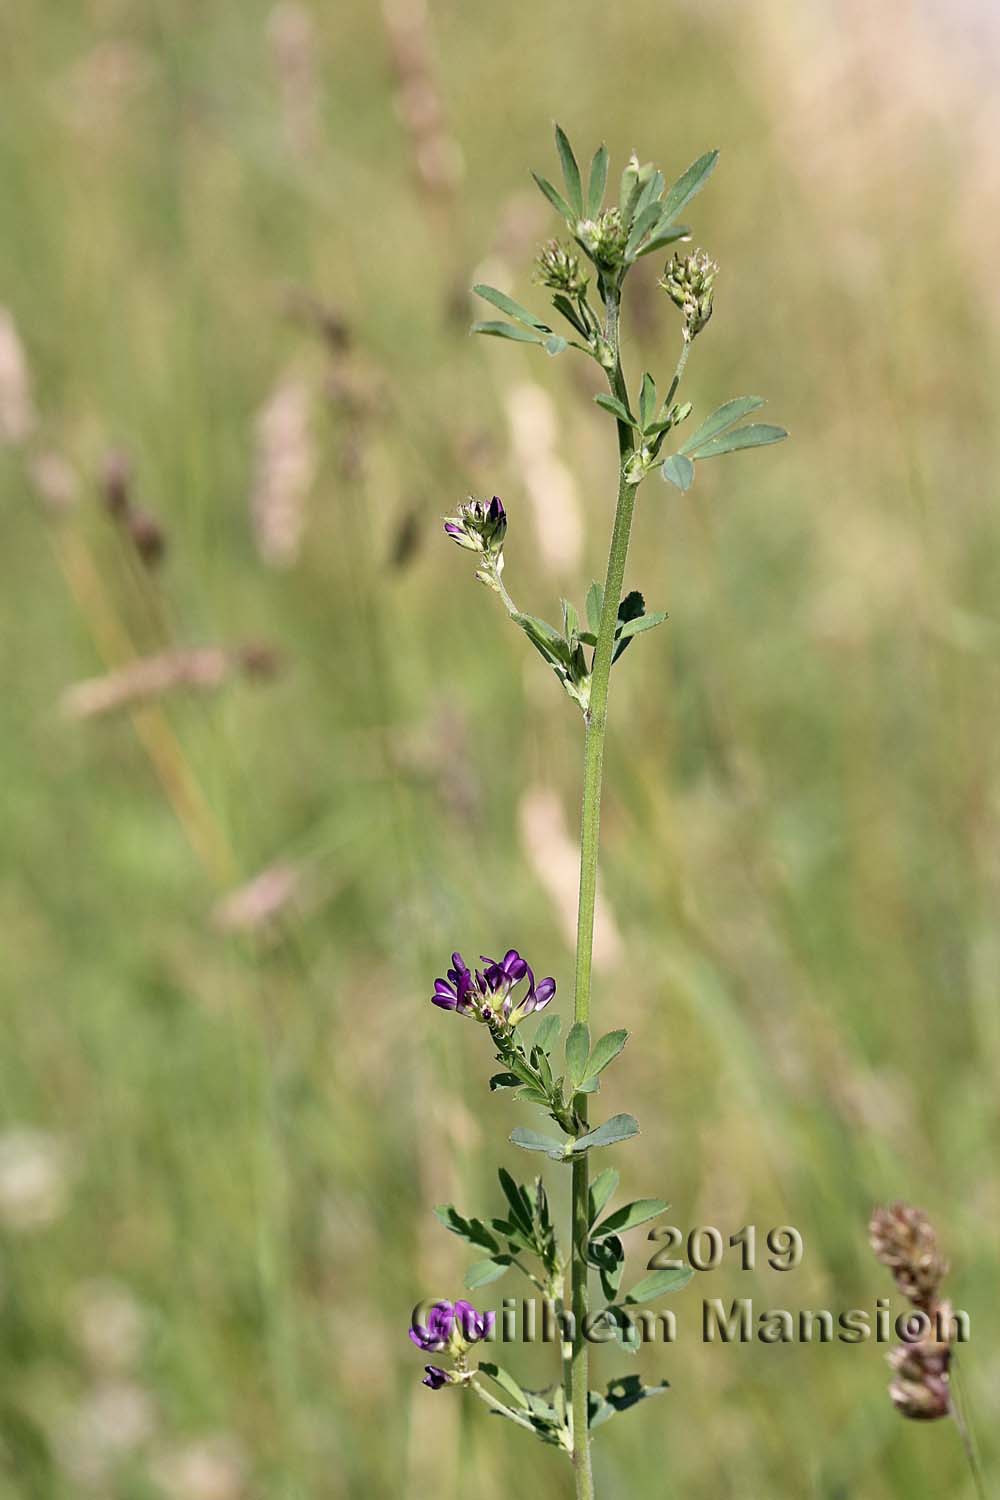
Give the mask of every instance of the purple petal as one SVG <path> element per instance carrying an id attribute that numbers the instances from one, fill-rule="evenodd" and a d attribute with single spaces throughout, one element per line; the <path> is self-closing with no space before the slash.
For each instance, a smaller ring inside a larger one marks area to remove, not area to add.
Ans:
<path id="1" fill-rule="evenodd" d="M 421 1383 L 434 1391 L 449 1383 L 447 1373 L 439 1367 L 428 1364 L 425 1368 L 425 1376 Z"/>
<path id="2" fill-rule="evenodd" d="M 556 991 L 556 984 L 553 978 L 548 977 L 538 982 L 534 989 L 535 1009 L 539 1010 L 549 1003 Z"/>

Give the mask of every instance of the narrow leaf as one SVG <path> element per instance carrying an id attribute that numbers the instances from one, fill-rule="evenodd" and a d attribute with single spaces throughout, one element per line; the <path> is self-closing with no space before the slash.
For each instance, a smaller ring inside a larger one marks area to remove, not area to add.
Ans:
<path id="1" fill-rule="evenodd" d="M 500 1089 L 514 1088 L 519 1087 L 522 1081 L 515 1074 L 507 1072 L 501 1072 L 491 1076 L 489 1080 L 489 1086 L 491 1091 L 496 1091 Z"/>
<path id="2" fill-rule="evenodd" d="M 539 174 L 533 171 L 532 175 L 538 187 L 558 212 L 568 223 L 572 223 L 575 217 L 570 207 L 551 183 Z"/>
<path id="3" fill-rule="evenodd" d="M 661 467 L 661 476 L 684 493 L 689 489 L 694 479 L 694 465 L 689 457 L 677 453 L 667 458 Z"/>
<path id="4" fill-rule="evenodd" d="M 665 185 L 665 180 L 661 172 L 657 170 L 650 173 L 637 198 L 634 211 L 636 218 L 642 215 L 649 206 L 655 204 L 661 196 Z"/>
<path id="5" fill-rule="evenodd" d="M 626 1304 L 636 1304 L 652 1300 L 660 1295 L 680 1289 L 690 1281 L 694 1273 L 691 1267 L 683 1267 L 655 1271 L 640 1280 L 626 1296 Z"/>
<path id="6" fill-rule="evenodd" d="M 584 1079 L 596 1076 L 614 1060 L 622 1050 L 628 1037 L 627 1030 L 622 1029 L 607 1033 L 596 1042 L 589 1056 L 583 1075 Z M 642 621 L 631 621 L 627 623 L 634 630 Z"/>
<path id="7" fill-rule="evenodd" d="M 671 187 L 663 201 L 663 215 L 660 223 L 665 226 L 671 223 L 676 216 L 697 193 L 703 188 L 716 165 L 719 155 L 718 150 L 711 150 L 696 160 Z"/>
<path id="8" fill-rule="evenodd" d="M 479 1370 L 492 1380 L 524 1410 L 530 1410 L 530 1403 L 527 1395 L 513 1376 L 501 1366 L 487 1362 L 479 1362 Z"/>
<path id="9" fill-rule="evenodd" d="M 639 1133 L 638 1122 L 629 1114 L 622 1113 L 614 1116 L 600 1126 L 577 1139 L 573 1147 L 575 1152 L 597 1147 L 608 1146 L 629 1138 Z"/>
<path id="10" fill-rule="evenodd" d="M 470 332 L 534 344 L 541 344 L 546 341 L 536 332 L 516 324 L 512 324 L 497 320 L 490 320 L 473 323 Z"/>
<path id="11" fill-rule="evenodd" d="M 599 630 L 604 594 L 603 585 L 596 581 L 593 581 L 588 592 L 586 600 L 586 613 L 591 632 L 596 636 Z"/>
<path id="12" fill-rule="evenodd" d="M 557 147 L 559 154 L 569 202 L 575 210 L 577 217 L 581 217 L 583 213 L 583 198 L 579 168 L 567 136 L 560 126 L 556 124 L 555 131 Z"/>
<path id="13" fill-rule="evenodd" d="M 502 1167 L 498 1169 L 499 1182 L 510 1207 L 512 1216 L 526 1231 L 531 1232 L 532 1218 L 530 1203 L 526 1191 L 517 1184 L 509 1172 Z"/>
<path id="14" fill-rule="evenodd" d="M 515 1097 L 520 1101 L 525 1101 L 535 1103 L 545 1107 L 549 1102 L 547 1095 L 540 1090 L 534 1087 L 526 1087 Z"/>
<path id="15" fill-rule="evenodd" d="M 654 202 L 649 204 L 639 213 L 631 230 L 626 244 L 625 255 L 627 260 L 635 259 L 642 240 L 661 219 L 661 208 L 659 203 Z"/>
<path id="16" fill-rule="evenodd" d="M 618 1185 L 619 1175 L 616 1169 L 609 1167 L 601 1171 L 594 1179 L 590 1186 L 589 1193 L 589 1224 L 593 1224 L 603 1210 Z"/>
<path id="17" fill-rule="evenodd" d="M 445 1227 L 471 1244 L 490 1251 L 499 1251 L 499 1243 L 481 1220 L 475 1218 L 467 1219 L 457 1212 L 453 1205 L 445 1204 L 434 1208 L 435 1215 Z"/>
<path id="18" fill-rule="evenodd" d="M 559 293 L 553 296 L 553 305 L 571 324 L 577 332 L 586 338 L 590 336 L 589 331 L 578 311 L 564 294 Z"/>
<path id="19" fill-rule="evenodd" d="M 551 333 L 551 328 L 527 309 L 503 292 L 487 284 L 475 284 L 473 288 L 473 292 L 516 320 L 545 333 Z"/>
<path id="20" fill-rule="evenodd" d="M 656 409 L 656 386 L 654 377 L 647 371 L 644 375 L 640 395 L 640 425 L 644 431 L 649 426 Z"/>
<path id="21" fill-rule="evenodd" d="M 745 416 L 765 405 L 764 399 L 756 396 L 745 396 L 728 401 L 714 411 L 697 429 L 677 451 L 682 454 L 687 454 L 733 425 Z"/>
<path id="22" fill-rule="evenodd" d="M 578 1022 L 571 1027 L 565 1043 L 565 1055 L 569 1078 L 574 1090 L 585 1074 L 590 1045 L 588 1028 L 584 1023 Z"/>
<path id="23" fill-rule="evenodd" d="M 621 627 L 618 633 L 618 639 L 624 641 L 637 634 L 655 627 L 663 623 L 668 617 L 667 612 L 653 612 L 636 619 L 625 622 Z"/>
<path id="24" fill-rule="evenodd" d="M 477 1262 L 468 1268 L 464 1280 L 466 1288 L 472 1290 L 491 1283 L 506 1274 L 512 1263 L 511 1258 L 506 1256 L 487 1259 Z"/>
<path id="25" fill-rule="evenodd" d="M 733 451 L 773 444 L 783 440 L 789 435 L 783 427 L 766 424 L 751 424 L 722 434 L 699 447 L 690 454 L 692 458 L 703 459 L 724 454 Z"/>
<path id="26" fill-rule="evenodd" d="M 690 239 L 691 234 L 690 228 L 685 225 L 676 225 L 671 228 L 662 217 L 651 236 L 637 252 L 636 258 L 643 257 L 680 240 Z"/>
<path id="27" fill-rule="evenodd" d="M 635 1201 L 617 1210 L 592 1231 L 592 1238 L 598 1239 L 610 1234 L 618 1234 L 637 1226 L 665 1212 L 669 1206 L 666 1201 L 654 1199 L 645 1199 Z"/>
<path id="28" fill-rule="evenodd" d="M 616 416 L 618 420 L 633 428 L 637 425 L 631 414 L 625 405 L 615 397 L 607 393 L 599 393 L 594 398 L 595 403 Z"/>
<path id="29" fill-rule="evenodd" d="M 545 340 L 544 345 L 545 350 L 548 355 L 553 357 L 565 351 L 569 346 L 568 340 L 560 335 L 553 334 Z"/>
<path id="30" fill-rule="evenodd" d="M 596 218 L 602 207 L 607 182 L 609 158 L 606 146 L 602 144 L 593 157 L 590 169 L 587 203 L 587 211 L 590 218 Z"/>

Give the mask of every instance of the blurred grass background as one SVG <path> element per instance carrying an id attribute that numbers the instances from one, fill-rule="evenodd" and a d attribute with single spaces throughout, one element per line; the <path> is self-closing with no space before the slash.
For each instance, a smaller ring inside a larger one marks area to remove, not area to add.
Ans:
<path id="1" fill-rule="evenodd" d="M 641 1142 L 619 1153 L 624 1189 L 670 1198 L 677 1224 L 796 1224 L 807 1248 L 798 1272 L 707 1272 L 675 1300 L 680 1340 L 639 1360 L 672 1394 L 601 1432 L 596 1461 L 601 1496 L 960 1496 L 970 1491 L 954 1429 L 905 1423 L 889 1407 L 883 1349 L 703 1347 L 700 1298 L 754 1296 L 756 1307 L 867 1307 L 891 1289 L 865 1244 L 872 1202 L 903 1195 L 929 1210 L 953 1259 L 952 1297 L 973 1319 L 963 1365 L 988 1463 L 1000 1407 L 996 1298 L 1000 768 L 997 745 L 999 615 L 996 21 L 985 5 L 737 4 L 345 5 L 254 0 L 44 0 L 0 9 L 5 122 L 0 137 L 0 456 L 7 565 L 2 598 L 4 1038 L 0 1064 L 0 1495 L 5 1500 L 400 1496 L 567 1495 L 560 1457 L 423 1387 L 405 1326 L 419 1296 L 458 1294 L 468 1255 L 431 1217 L 434 1202 L 495 1213 L 492 1170 L 512 1106 L 484 1093 L 484 1038 L 427 1004 L 448 954 L 522 947 L 569 1004 L 579 720 L 439 531 L 439 517 L 467 492 L 503 494 L 511 518 L 507 577 L 521 605 L 548 617 L 603 567 L 614 487 L 613 439 L 581 362 L 467 339 L 468 285 L 482 273 L 528 301 L 533 248 L 555 227 L 527 169 L 553 171 L 552 116 L 586 155 L 606 137 L 617 170 L 632 147 L 674 177 L 707 146 L 722 147 L 721 168 L 688 217 L 722 268 L 714 320 L 693 358 L 688 392 L 702 413 L 736 393 L 762 391 L 792 442 L 702 468 L 690 495 L 643 487 L 628 582 L 671 618 L 617 669 L 608 767 L 597 1019 L 634 1032 L 604 1098 L 640 1116 Z M 66 690 L 167 648 L 253 648 L 271 676 L 216 657 L 217 686 L 97 714 Z M 679 328 L 645 261 L 625 317 L 631 372 L 673 369 Z M 110 452 L 128 455 L 130 525 L 107 515 Z M 167 554 L 155 568 L 136 558 L 137 514 L 163 528 Z M 630 1362 L 598 1351 L 604 1381 Z"/>

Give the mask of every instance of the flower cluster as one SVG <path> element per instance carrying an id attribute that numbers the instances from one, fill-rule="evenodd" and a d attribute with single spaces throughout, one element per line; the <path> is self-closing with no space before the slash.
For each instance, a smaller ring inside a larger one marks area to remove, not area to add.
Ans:
<path id="1" fill-rule="evenodd" d="M 468 1379 L 470 1374 L 466 1367 L 465 1356 L 467 1349 L 474 1343 L 490 1338 L 494 1330 L 496 1317 L 494 1312 L 479 1313 L 468 1301 L 460 1300 L 454 1303 L 443 1301 L 434 1304 L 429 1313 L 426 1325 L 412 1324 L 408 1336 L 418 1348 L 427 1353 L 446 1353 L 456 1361 L 457 1368 L 450 1371 L 436 1365 L 425 1365 L 425 1376 L 422 1383 L 433 1390 Z"/>
<path id="2" fill-rule="evenodd" d="M 493 564 L 502 561 L 502 550 L 507 528 L 506 514 L 502 501 L 495 495 L 489 503 L 472 498 L 459 506 L 457 515 L 445 518 L 444 531 L 460 546 L 484 555 Z"/>
<path id="3" fill-rule="evenodd" d="M 684 257 L 675 254 L 666 267 L 659 284 L 683 313 L 685 320 L 685 337 L 690 341 L 706 326 L 712 315 L 714 283 L 719 267 L 705 252 L 696 251 Z"/>
<path id="4" fill-rule="evenodd" d="M 536 267 L 536 278 L 539 283 L 555 291 L 563 292 L 576 297 L 584 296 L 589 278 L 582 269 L 579 257 L 572 251 L 564 247 L 558 240 L 552 239 L 545 244 L 539 252 Z"/>
<path id="5" fill-rule="evenodd" d="M 516 949 L 510 949 L 499 962 L 482 955 L 483 969 L 472 973 L 459 952 L 452 953 L 452 966 L 447 972 L 447 978 L 436 978 L 432 1003 L 442 1008 L 489 1024 L 513 1027 L 532 1013 L 542 1010 L 556 993 L 556 982 L 549 976 L 536 983 L 532 969 Z M 525 981 L 527 987 L 516 1000 L 513 992 Z"/>
<path id="6" fill-rule="evenodd" d="M 898 1345 L 887 1356 L 894 1376 L 888 1392 L 895 1407 L 904 1416 L 921 1421 L 947 1416 L 951 1409 L 949 1386 L 950 1342 L 939 1336 L 951 1323 L 951 1307 L 938 1296 L 949 1265 L 941 1253 L 933 1225 L 922 1211 L 904 1202 L 874 1209 L 869 1226 L 870 1242 L 878 1260 L 891 1270 L 898 1289 L 916 1308 L 914 1318 L 923 1318 L 928 1331 L 918 1342 Z"/>

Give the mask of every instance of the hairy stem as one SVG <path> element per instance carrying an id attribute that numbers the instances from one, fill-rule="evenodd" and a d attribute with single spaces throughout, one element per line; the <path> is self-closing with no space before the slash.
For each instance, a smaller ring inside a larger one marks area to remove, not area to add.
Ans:
<path id="1" fill-rule="evenodd" d="M 625 463 L 633 448 L 632 429 L 618 423 L 620 469 L 617 503 L 607 568 L 603 605 L 594 654 L 589 708 L 587 712 L 582 803 L 580 877 L 575 980 L 575 1020 L 589 1025 L 601 800 L 609 686 L 619 602 L 621 597 L 635 501 L 635 487 L 625 481 Z M 588 1345 L 583 1333 L 588 1312 L 588 1268 L 585 1255 L 589 1226 L 589 1169 L 585 1152 L 572 1162 L 572 1309 L 575 1327 L 571 1369 L 573 1428 L 573 1458 L 577 1500 L 591 1500 L 594 1494 L 588 1423 Z M 618 337 L 619 289 L 609 286 L 606 293 L 606 339 L 614 354 L 614 365 L 608 376 L 613 394 L 621 400 L 625 389 L 620 363 Z M 586 1122 L 587 1100 L 582 1094 L 574 1101 L 579 1117 Z"/>

